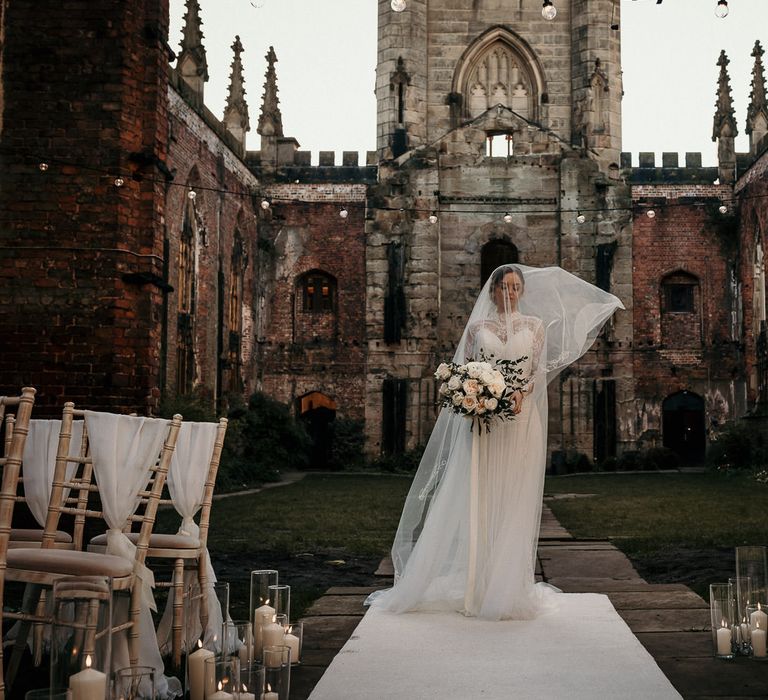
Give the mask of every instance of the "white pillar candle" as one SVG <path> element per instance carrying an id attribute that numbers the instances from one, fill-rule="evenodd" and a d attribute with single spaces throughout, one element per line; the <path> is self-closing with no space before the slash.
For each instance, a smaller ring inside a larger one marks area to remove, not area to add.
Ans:
<path id="1" fill-rule="evenodd" d="M 280 646 L 284 644 L 285 632 L 284 628 L 275 622 L 270 622 L 269 624 L 262 627 L 262 639 L 263 647 L 266 648 L 272 646 Z"/>
<path id="2" fill-rule="evenodd" d="M 760 657 L 758 658 L 766 657 L 766 630 L 762 628 L 758 625 L 751 633 L 751 639 L 753 654 L 754 657 Z"/>
<path id="3" fill-rule="evenodd" d="M 205 677 L 204 673 L 205 667 L 205 660 L 214 656 L 215 653 L 202 647 L 188 656 L 188 669 L 190 692 L 190 700 L 204 700 L 205 696 Z"/>
<path id="4" fill-rule="evenodd" d="M 286 632 L 284 639 L 283 644 L 290 648 L 290 659 L 291 663 L 295 663 L 299 662 L 299 638 L 295 635 Z"/>
<path id="5" fill-rule="evenodd" d="M 768 616 L 762 609 L 760 604 L 758 602 L 758 609 L 750 614 L 750 626 L 752 630 L 756 629 L 758 626 L 764 630 L 768 629 Z"/>
<path id="6" fill-rule="evenodd" d="M 748 643 L 750 636 L 750 625 L 746 622 L 746 618 L 744 618 L 744 621 L 740 624 L 741 640 L 742 643 Z"/>
<path id="7" fill-rule="evenodd" d="M 261 695 L 261 700 L 279 700 L 278 695 L 277 693 L 273 692 L 267 692 Z"/>
<path id="8" fill-rule="evenodd" d="M 729 655 L 732 653 L 731 642 L 731 630 L 727 627 L 723 625 L 716 631 L 717 647 L 717 651 L 718 655 L 723 656 Z"/>
<path id="9" fill-rule="evenodd" d="M 253 620 L 254 652 L 255 658 L 260 658 L 263 650 L 262 629 L 264 625 L 271 623 L 276 613 L 276 609 L 266 604 L 261 606 L 254 611 Z"/>
<path id="10" fill-rule="evenodd" d="M 207 700 L 233 700 L 234 696 L 230 693 L 226 692 L 222 690 L 219 690 L 214 693 L 208 696 Z"/>
<path id="11" fill-rule="evenodd" d="M 106 674 L 95 669 L 91 668 L 91 656 L 86 656 L 86 668 L 70 677 L 69 682 L 69 686 L 72 696 L 72 700 L 104 700 L 106 693 Z"/>

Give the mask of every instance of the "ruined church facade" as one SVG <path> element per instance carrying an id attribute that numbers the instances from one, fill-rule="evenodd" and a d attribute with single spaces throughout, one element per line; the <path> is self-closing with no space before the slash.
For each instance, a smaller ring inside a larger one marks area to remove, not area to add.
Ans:
<path id="1" fill-rule="evenodd" d="M 406 451 L 425 442 L 436 416 L 435 365 L 451 356 L 482 284 L 497 264 L 558 265 L 618 296 L 624 303 L 587 355 L 550 385 L 550 449 L 554 466 L 580 453 L 600 463 L 629 451 L 666 445 L 691 461 L 700 459 L 712 430 L 765 404 L 766 388 L 764 234 L 768 120 L 760 44 L 754 47 L 755 65 L 747 124 L 751 152 L 739 155 L 733 145 L 740 126 L 731 104 L 727 57 L 721 55 L 712 138 L 718 143 L 718 167 L 702 167 L 699 154 L 633 156 L 621 152 L 620 7 L 615 0 L 559 2 L 555 21 L 543 19 L 540 0 L 409 0 L 402 14 L 379 0 L 376 149 L 359 162 L 358 153 L 319 152 L 318 165 L 283 128 L 278 92 L 279 58 L 269 48 L 258 117 L 249 113 L 243 53 L 267 47 L 245 47 L 234 37 L 227 101 L 220 119 L 206 105 L 207 64 L 199 0 L 187 0 L 180 50 L 169 47 L 167 0 L 137 0 L 130 13 L 120 4 L 44 15 L 32 0 L 4 0 L 0 22 L 6 41 L 0 58 L 3 168 L 1 173 L 0 330 L 18 339 L 20 351 L 0 356 L 3 387 L 31 383 L 39 388 L 39 410 L 55 415 L 62 396 L 94 408 L 153 412 L 162 397 L 193 394 L 223 408 L 229 395 L 262 391 L 290 405 L 321 442 L 334 416 L 359 422 L 369 455 Z M 35 120 L 24 117 L 31 99 L 36 103 Z M 91 43 L 69 40 L 80 35 L 95 37 Z"/>

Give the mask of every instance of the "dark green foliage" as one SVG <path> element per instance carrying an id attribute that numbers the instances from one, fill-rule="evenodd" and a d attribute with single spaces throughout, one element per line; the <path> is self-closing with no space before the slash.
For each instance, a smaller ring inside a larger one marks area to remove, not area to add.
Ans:
<path id="1" fill-rule="evenodd" d="M 410 474 L 415 473 L 418 467 L 425 448 L 424 444 L 400 454 L 386 455 L 380 456 L 369 463 L 370 468 L 376 471 L 391 473 L 399 473 Z"/>
<path id="2" fill-rule="evenodd" d="M 292 416 L 288 407 L 260 393 L 255 393 L 246 404 L 236 397 L 227 397 L 229 408 L 227 415 L 229 421 L 216 486 L 216 492 L 230 491 L 278 480 L 282 469 L 303 469 L 308 465 L 310 441 L 304 429 Z M 174 413 L 181 413 L 185 420 L 204 421 L 216 421 L 216 414 L 199 395 L 167 399 L 161 405 L 161 415 L 168 417 Z"/>
<path id="3" fill-rule="evenodd" d="M 726 472 L 734 470 L 755 469 L 763 468 L 768 462 L 768 442 L 764 431 L 757 425 L 751 423 L 747 420 L 740 420 L 727 423 L 718 433 L 715 438 L 710 444 L 707 454 L 707 464 L 716 470 Z"/>
<path id="4" fill-rule="evenodd" d="M 364 446 L 365 439 L 364 432 L 364 421 L 349 419 L 337 416 L 330 425 L 332 432 L 332 446 L 329 466 L 333 469 L 348 471 L 356 471 L 365 467 Z"/>

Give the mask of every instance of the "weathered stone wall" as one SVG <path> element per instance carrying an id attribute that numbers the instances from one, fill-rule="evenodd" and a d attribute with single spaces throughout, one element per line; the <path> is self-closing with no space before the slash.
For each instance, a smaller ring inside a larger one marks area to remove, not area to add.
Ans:
<path id="1" fill-rule="evenodd" d="M 86 407 L 143 411 L 157 400 L 160 381 L 160 345 L 162 292 L 152 281 L 163 279 L 163 248 L 161 230 L 164 200 L 162 180 L 153 168 L 141 169 L 131 153 L 163 161 L 167 158 L 166 73 L 167 54 L 160 40 L 167 35 L 168 11 L 166 0 L 46 6 L 22 0 L 4 4 L 2 163 L 0 167 L 0 260 L 2 332 L 11 349 L 0 356 L 2 387 L 16 391 L 22 383 L 40 387 L 35 409 L 43 414 L 59 412 L 64 397 Z M 115 177 L 124 177 L 124 187 L 115 187 Z M 44 173 L 37 166 L 43 161 L 49 165 Z"/>

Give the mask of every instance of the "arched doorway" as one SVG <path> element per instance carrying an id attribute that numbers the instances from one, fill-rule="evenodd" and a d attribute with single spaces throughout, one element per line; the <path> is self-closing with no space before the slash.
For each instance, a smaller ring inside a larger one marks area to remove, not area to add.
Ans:
<path id="1" fill-rule="evenodd" d="M 518 249 L 514 244 L 508 241 L 500 239 L 495 239 L 486 243 L 481 250 L 481 286 L 485 283 L 495 269 L 501 265 L 519 263 Z"/>
<path id="2" fill-rule="evenodd" d="M 318 469 L 325 469 L 330 465 L 332 452 L 333 432 L 331 425 L 335 418 L 337 406 L 334 400 L 321 392 L 313 391 L 297 399 L 297 407 L 298 413 L 313 443 L 310 467 Z"/>
<path id="3" fill-rule="evenodd" d="M 705 450 L 705 406 L 704 399 L 696 394 L 688 391 L 682 391 L 667 397 L 662 403 L 663 429 L 663 445 L 669 448 L 678 454 L 685 463 L 699 463 L 704 460 Z"/>

